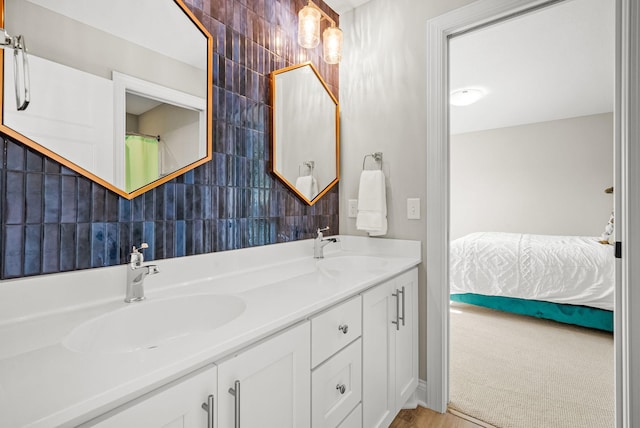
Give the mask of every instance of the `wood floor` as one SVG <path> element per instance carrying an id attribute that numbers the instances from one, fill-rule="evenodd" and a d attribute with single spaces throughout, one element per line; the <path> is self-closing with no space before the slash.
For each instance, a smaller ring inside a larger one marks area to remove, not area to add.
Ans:
<path id="1" fill-rule="evenodd" d="M 415 409 L 402 410 L 394 420 L 389 428 L 486 428 L 491 425 L 477 424 L 451 413 L 441 414 L 429 409 L 423 407 L 419 407 Z"/>

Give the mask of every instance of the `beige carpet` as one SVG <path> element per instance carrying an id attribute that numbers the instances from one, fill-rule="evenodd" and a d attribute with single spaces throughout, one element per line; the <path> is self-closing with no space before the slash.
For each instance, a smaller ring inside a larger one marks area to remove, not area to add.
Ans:
<path id="1" fill-rule="evenodd" d="M 612 334 L 458 303 L 451 303 L 450 407 L 500 428 L 613 428 L 615 419 L 614 380 L 614 347 Z"/>

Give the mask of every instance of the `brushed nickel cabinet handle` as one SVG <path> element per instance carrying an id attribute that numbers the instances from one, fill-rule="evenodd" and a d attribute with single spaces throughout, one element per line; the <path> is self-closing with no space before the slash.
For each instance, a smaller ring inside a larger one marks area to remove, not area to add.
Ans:
<path id="1" fill-rule="evenodd" d="M 346 386 L 343 384 L 338 384 L 336 387 L 336 388 L 340 393 L 341 395 L 345 393 L 346 389 Z"/>
<path id="2" fill-rule="evenodd" d="M 209 395 L 207 401 L 207 403 L 202 403 L 201 408 L 207 412 L 207 428 L 214 428 L 214 419 L 215 421 L 214 412 L 214 395 Z"/>
<path id="3" fill-rule="evenodd" d="M 235 388 L 229 388 L 228 392 L 234 396 L 234 428 L 240 428 L 240 381 L 236 380 L 234 384 Z"/>
<path id="4" fill-rule="evenodd" d="M 399 295 L 400 291 L 396 289 L 396 292 L 391 295 L 396 298 L 396 319 L 395 321 L 391 321 L 391 323 L 396 325 L 396 330 L 399 330 L 400 324 L 400 300 Z"/>
<path id="5" fill-rule="evenodd" d="M 402 325 L 405 326 L 405 286 L 402 286 L 402 289 L 398 291 L 398 292 L 402 294 L 402 315 L 400 318 L 402 321 Z"/>
<path id="6" fill-rule="evenodd" d="M 346 324 L 341 324 L 338 328 L 338 330 L 342 331 L 343 334 L 347 334 L 348 332 L 348 325 Z"/>

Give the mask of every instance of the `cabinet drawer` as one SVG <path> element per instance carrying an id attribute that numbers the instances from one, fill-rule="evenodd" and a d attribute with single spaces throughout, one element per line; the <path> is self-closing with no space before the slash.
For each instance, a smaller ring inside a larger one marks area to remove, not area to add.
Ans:
<path id="1" fill-rule="evenodd" d="M 362 404 L 358 404 L 358 405 L 349 415 L 337 428 L 363 428 L 362 421 Z"/>
<path id="2" fill-rule="evenodd" d="M 338 351 L 346 345 L 361 335 L 362 320 L 361 317 L 361 297 L 358 296 L 329 310 L 311 319 L 311 328 L 312 346 L 311 350 L 312 358 L 312 367 L 316 366 Z"/>
<path id="3" fill-rule="evenodd" d="M 362 395 L 361 338 L 360 338 L 331 358 L 312 372 L 312 428 L 335 428 L 348 415 L 361 400 Z"/>

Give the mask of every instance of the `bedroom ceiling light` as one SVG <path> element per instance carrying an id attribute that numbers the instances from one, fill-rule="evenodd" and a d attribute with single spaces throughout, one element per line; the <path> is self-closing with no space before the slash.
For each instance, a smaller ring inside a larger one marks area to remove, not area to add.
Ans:
<path id="1" fill-rule="evenodd" d="M 326 63 L 331 64 L 336 64 L 340 62 L 341 58 L 342 36 L 342 30 L 336 26 L 336 22 L 317 6 L 313 1 L 309 0 L 308 4 L 300 10 L 298 16 L 299 20 L 298 25 L 298 41 L 299 45 L 305 48 L 310 49 L 317 47 L 320 41 L 320 24 L 322 19 L 328 20 L 331 24 L 323 33 L 323 58 Z"/>
<path id="2" fill-rule="evenodd" d="M 477 88 L 463 88 L 451 92 L 450 97 L 450 104 L 456 106 L 467 106 L 472 104 L 476 102 L 480 99 L 485 95 L 485 91 Z"/>

